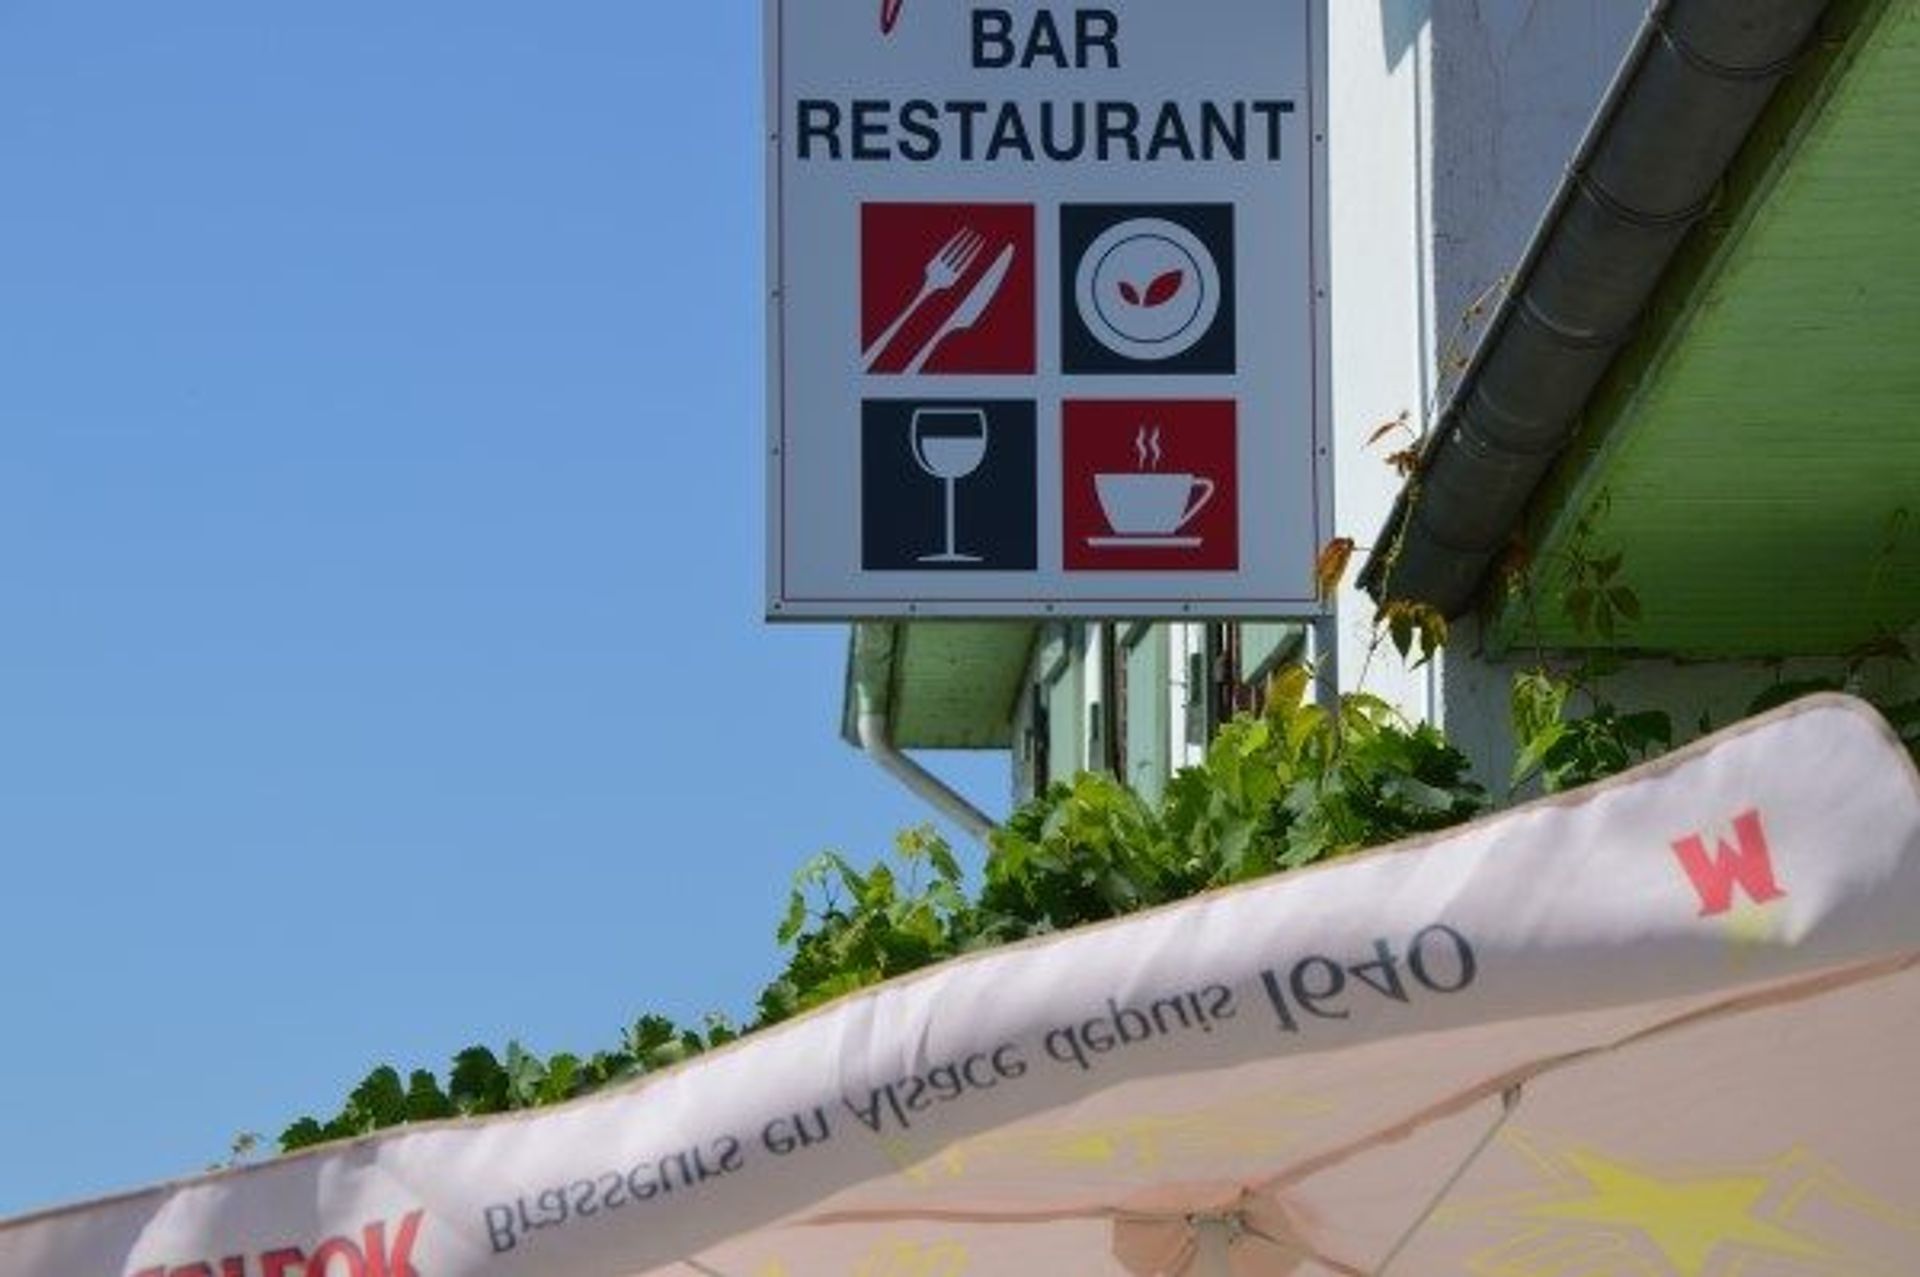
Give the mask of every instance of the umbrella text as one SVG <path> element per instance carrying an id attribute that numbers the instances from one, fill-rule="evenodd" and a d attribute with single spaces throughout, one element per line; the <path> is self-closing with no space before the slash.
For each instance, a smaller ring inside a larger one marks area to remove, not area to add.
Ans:
<path id="1" fill-rule="evenodd" d="M 1215 1022 L 1233 1019 L 1237 1011 L 1233 992 L 1227 985 L 1211 984 L 1202 989 L 1153 1000 L 1143 1010 L 1107 999 L 1105 1014 L 1049 1031 L 1043 1043 L 1048 1056 L 1060 1063 L 1075 1063 L 1082 1071 L 1093 1068 L 1092 1058 L 1120 1048 L 1194 1029 L 1211 1034 Z"/>

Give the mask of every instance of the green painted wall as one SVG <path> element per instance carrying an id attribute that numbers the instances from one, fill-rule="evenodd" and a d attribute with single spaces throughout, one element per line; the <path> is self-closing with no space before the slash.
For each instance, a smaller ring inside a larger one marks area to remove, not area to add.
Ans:
<path id="1" fill-rule="evenodd" d="M 1621 555 L 1616 579 L 1636 594 L 1642 619 L 1622 623 L 1617 640 L 1631 647 L 1701 656 L 1837 653 L 1920 620 L 1920 0 L 1835 6 L 1863 16 L 1848 45 L 1824 50 L 1831 71 L 1787 92 L 1766 117 L 1729 182 L 1727 196 L 1651 315 L 1648 334 L 1604 389 L 1560 480 L 1561 505 L 1537 535 L 1535 608 L 1508 607 L 1499 630 L 1504 642 L 1580 646 L 1604 637 L 1575 627 L 1560 605 L 1568 562 Z"/>

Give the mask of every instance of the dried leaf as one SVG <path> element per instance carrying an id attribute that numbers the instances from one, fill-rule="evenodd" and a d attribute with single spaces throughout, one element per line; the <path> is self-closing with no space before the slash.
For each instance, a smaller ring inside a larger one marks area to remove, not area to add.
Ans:
<path id="1" fill-rule="evenodd" d="M 1591 588 L 1580 587 L 1574 589 L 1567 594 L 1565 600 L 1565 608 L 1577 632 L 1584 634 L 1589 630 L 1592 624 L 1596 598 L 1595 592 Z"/>
<path id="2" fill-rule="evenodd" d="M 1397 605 L 1390 609 L 1388 624 L 1390 637 L 1396 649 L 1403 660 L 1408 656 L 1411 650 L 1414 633 L 1414 621 L 1411 611 L 1403 605 Z"/>
<path id="3" fill-rule="evenodd" d="M 1499 577 L 1511 588 L 1516 588 L 1521 584 L 1532 565 L 1533 555 L 1531 547 L 1516 538 L 1510 542 L 1498 566 Z"/>
<path id="4" fill-rule="evenodd" d="M 1122 280 L 1119 284 L 1119 290 L 1124 300 L 1133 305 L 1137 306 L 1142 304 L 1142 299 L 1140 294 L 1131 283 Z"/>
<path id="5" fill-rule="evenodd" d="M 1408 604 L 1407 614 L 1414 636 L 1418 637 L 1419 658 L 1411 668 L 1417 669 L 1429 662 L 1445 644 L 1448 634 L 1448 624 L 1444 615 L 1436 608 L 1428 604 Z M 1407 649 L 1402 649 L 1402 657 L 1408 655 Z"/>
<path id="6" fill-rule="evenodd" d="M 1346 537 L 1339 537 L 1331 540 L 1323 547 L 1316 560 L 1314 574 L 1317 596 L 1323 601 L 1331 598 L 1344 577 L 1355 548 L 1354 539 Z"/>
<path id="7" fill-rule="evenodd" d="M 1383 423 L 1374 430 L 1368 437 L 1364 446 L 1371 446 L 1395 431 L 1408 428 L 1409 413 L 1403 410 L 1398 416 Z"/>

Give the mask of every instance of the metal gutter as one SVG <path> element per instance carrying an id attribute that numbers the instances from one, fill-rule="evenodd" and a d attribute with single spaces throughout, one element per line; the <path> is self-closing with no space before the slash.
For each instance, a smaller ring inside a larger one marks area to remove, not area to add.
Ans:
<path id="1" fill-rule="evenodd" d="M 850 649 L 848 674 L 854 742 L 869 758 L 967 834 L 984 844 L 997 825 L 963 796 L 891 743 L 889 718 L 896 626 L 886 623 L 868 622 L 855 625 Z"/>
<path id="2" fill-rule="evenodd" d="M 1533 493 L 1573 432 L 1586 402 L 1627 341 L 1681 241 L 1712 204 L 1716 187 L 1822 14 L 1828 0 L 1662 0 L 1651 9 L 1517 269 L 1512 286 L 1438 421 L 1416 477 L 1402 492 L 1359 579 L 1374 598 L 1427 602 L 1454 618 L 1469 608 L 1490 565 L 1503 552 Z"/>

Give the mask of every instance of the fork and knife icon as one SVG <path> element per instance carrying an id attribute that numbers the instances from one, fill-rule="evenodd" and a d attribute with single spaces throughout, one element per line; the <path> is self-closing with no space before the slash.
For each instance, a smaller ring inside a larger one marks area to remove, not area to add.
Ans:
<path id="1" fill-rule="evenodd" d="M 915 295 L 862 354 L 863 368 L 871 372 L 912 316 L 931 298 L 951 290 L 968 273 L 986 246 L 986 237 L 973 229 L 964 226 L 932 253 L 925 265 L 921 284 Z M 936 349 L 949 337 L 974 326 L 990 306 L 1003 283 L 1016 254 L 1015 246 L 1007 243 L 936 330 L 923 342 L 902 371 L 906 375 L 919 374 Z"/>

